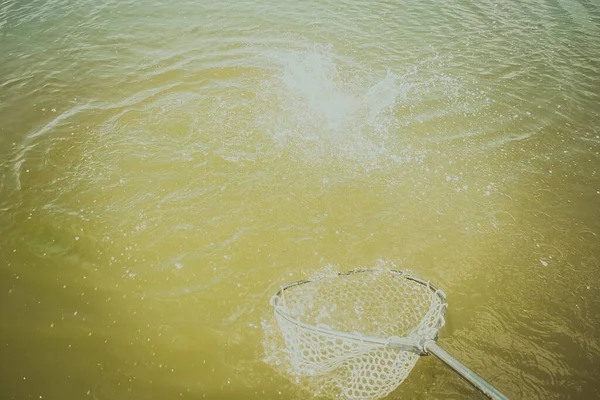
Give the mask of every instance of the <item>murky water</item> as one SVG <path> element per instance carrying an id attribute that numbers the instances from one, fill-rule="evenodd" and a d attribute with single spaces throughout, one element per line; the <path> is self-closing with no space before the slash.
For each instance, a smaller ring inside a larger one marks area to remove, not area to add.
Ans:
<path id="1" fill-rule="evenodd" d="M 541 0 L 492 2 L 286 1 L 178 1 L 2 0 L 0 4 L 0 346 L 0 398 L 5 399 L 248 399 L 312 397 L 277 372 L 265 350 L 262 323 L 270 317 L 269 298 L 281 283 L 306 277 L 332 263 L 342 270 L 390 261 L 431 280 L 447 292 L 450 309 L 439 343 L 510 397 L 528 399 L 600 399 L 600 115 L 600 6 L 594 1 Z M 479 398 L 477 393 L 435 359 L 425 357 L 391 398 L 440 399 Z"/>

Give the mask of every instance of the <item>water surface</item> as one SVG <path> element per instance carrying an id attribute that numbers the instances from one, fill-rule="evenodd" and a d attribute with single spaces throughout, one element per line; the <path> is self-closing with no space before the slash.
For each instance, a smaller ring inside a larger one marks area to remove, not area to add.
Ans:
<path id="1" fill-rule="evenodd" d="M 491 2 L 381 1 L 178 1 L 1 0 L 0 5 L 0 321 L 0 397 L 4 399 L 248 399 L 313 397 L 278 372 L 262 328 L 270 317 L 269 298 L 281 283 L 304 278 L 331 265 L 341 270 L 393 261 L 444 288 L 451 307 L 439 343 L 513 399 L 599 399 L 600 257 L 600 6 L 592 1 L 541 0 Z M 479 399 L 479 395 L 434 358 L 424 358 L 390 399 Z"/>

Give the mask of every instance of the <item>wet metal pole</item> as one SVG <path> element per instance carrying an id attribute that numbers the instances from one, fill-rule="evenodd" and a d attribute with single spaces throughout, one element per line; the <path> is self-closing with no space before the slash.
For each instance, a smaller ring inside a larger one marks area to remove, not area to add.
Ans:
<path id="1" fill-rule="evenodd" d="M 439 347 L 435 341 L 431 340 L 423 344 L 423 349 L 428 353 L 433 355 L 444 363 L 481 392 L 489 398 L 493 400 L 508 400 L 508 398 L 502 394 L 488 383 L 471 370 L 465 366 L 440 347 Z"/>

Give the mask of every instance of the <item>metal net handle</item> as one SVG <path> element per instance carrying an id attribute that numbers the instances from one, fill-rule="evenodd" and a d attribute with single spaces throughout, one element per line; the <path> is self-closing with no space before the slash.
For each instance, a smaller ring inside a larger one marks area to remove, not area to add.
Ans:
<path id="1" fill-rule="evenodd" d="M 424 355 L 432 354 L 450 368 L 461 377 L 487 397 L 493 400 L 508 400 L 508 398 L 482 378 L 443 349 L 436 343 L 438 330 L 444 325 L 445 321 L 444 315 L 447 308 L 446 296 L 444 292 L 426 281 L 400 271 L 390 271 L 399 274 L 406 278 L 424 285 L 442 300 L 438 311 L 438 320 L 434 323 L 433 327 L 419 326 L 407 338 L 393 337 L 383 339 L 359 335 L 333 330 L 327 327 L 321 327 L 303 323 L 291 317 L 281 310 L 280 300 L 284 299 L 285 290 L 291 287 L 312 282 L 308 280 L 294 282 L 281 286 L 275 295 L 271 297 L 270 303 L 278 314 L 291 323 L 306 329 L 339 337 L 377 344 L 382 344 L 402 350 Z M 351 271 L 344 274 L 350 274 L 363 271 Z M 432 303 L 428 312 L 434 312 Z"/>
<path id="2" fill-rule="evenodd" d="M 432 354 L 449 367 L 462 378 L 490 399 L 495 400 L 508 400 L 508 398 L 482 378 L 443 349 L 433 340 L 429 340 L 423 344 L 423 348 L 426 354 Z"/>

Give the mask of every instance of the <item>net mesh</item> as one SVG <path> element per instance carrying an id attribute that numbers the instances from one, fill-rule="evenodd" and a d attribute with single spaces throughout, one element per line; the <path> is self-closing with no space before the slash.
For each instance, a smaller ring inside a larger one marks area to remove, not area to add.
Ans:
<path id="1" fill-rule="evenodd" d="M 420 356 L 413 351 L 392 347 L 386 343 L 386 339 L 398 337 L 409 338 L 417 345 L 420 337 L 435 338 L 444 321 L 445 298 L 428 285 L 412 280 L 407 273 L 388 270 L 362 270 L 347 274 L 342 274 L 288 287 L 280 291 L 274 300 L 275 316 L 285 342 L 288 361 L 297 380 L 318 395 L 350 399 L 374 399 L 384 397 L 400 385 L 412 369 Z"/>

